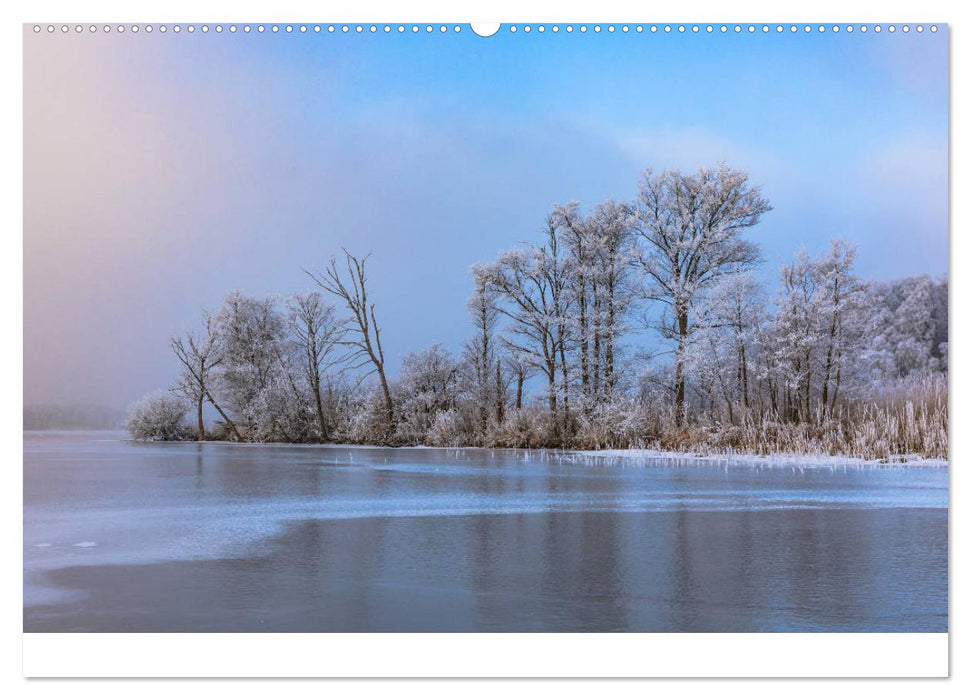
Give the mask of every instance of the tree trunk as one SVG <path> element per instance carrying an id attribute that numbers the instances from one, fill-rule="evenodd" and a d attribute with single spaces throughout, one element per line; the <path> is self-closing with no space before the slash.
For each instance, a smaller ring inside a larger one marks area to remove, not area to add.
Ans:
<path id="1" fill-rule="evenodd" d="M 208 389 L 205 392 L 207 398 L 220 415 L 225 423 L 229 428 L 237 441 L 243 442 L 242 437 L 234 423 L 227 415 L 214 399 Z"/>
<path id="2" fill-rule="evenodd" d="M 205 396 L 200 391 L 197 402 L 197 423 L 198 441 L 205 441 L 206 437 L 205 431 L 205 427 L 203 419 L 203 408 Z"/>
<path id="3" fill-rule="evenodd" d="M 680 427 L 684 424 L 685 396 L 684 355 L 687 336 L 688 319 L 687 312 L 683 310 L 678 310 L 678 334 L 679 332 L 675 374 L 675 426 Z"/>
<path id="4" fill-rule="evenodd" d="M 584 394 L 588 391 L 590 382 L 589 329 L 589 325 L 587 313 L 587 298 L 585 286 L 585 281 L 581 278 L 579 283 L 580 289 L 580 293 L 578 303 L 580 313 L 579 318 L 580 325 L 581 375 L 581 387 Z M 562 341 L 562 331 L 561 333 L 561 343 Z"/>
<path id="5" fill-rule="evenodd" d="M 806 376 L 803 388 L 802 405 L 803 421 L 808 422 L 812 422 L 811 409 L 811 389 L 812 373 L 811 356 L 809 351 L 807 351 L 805 357 Z"/>
<path id="6" fill-rule="evenodd" d="M 605 387 L 608 393 L 612 393 L 614 386 L 614 360 L 615 308 L 613 296 L 614 292 L 612 287 L 608 295 L 607 320 L 607 325 L 605 341 L 605 356 L 604 381 Z"/>
<path id="7" fill-rule="evenodd" d="M 592 391 L 595 396 L 599 395 L 601 388 L 601 368 L 600 363 L 602 338 L 603 334 L 601 318 L 601 304 L 600 293 L 597 285 L 593 284 L 593 342 L 591 375 Z"/>
<path id="8" fill-rule="evenodd" d="M 559 436 L 559 420 L 556 381 L 556 357 L 554 352 L 551 358 L 546 360 L 546 372 L 548 384 L 547 392 L 548 394 L 548 406 L 552 423 L 554 436 Z"/>
<path id="9" fill-rule="evenodd" d="M 502 423 L 504 418 L 505 402 L 503 383 L 502 379 L 501 360 L 496 360 L 496 374 L 495 397 L 496 419 L 497 425 Z"/>
<path id="10" fill-rule="evenodd" d="M 481 301 L 479 323 L 481 330 L 481 356 L 477 361 L 477 369 L 479 386 L 482 392 L 480 412 L 481 430 L 484 435 L 488 427 L 488 400 L 490 393 L 488 389 L 489 373 L 490 348 L 488 326 L 488 309 Z M 497 401 L 500 391 L 499 380 L 497 380 L 496 390 Z M 497 360 L 497 374 L 499 371 L 499 366 Z"/>
<path id="11" fill-rule="evenodd" d="M 568 368 L 565 351 L 565 346 L 566 342 L 565 335 L 565 328 L 561 325 L 559 331 L 559 351 L 564 394 L 563 403 L 563 434 L 566 435 L 569 431 L 570 416 L 569 379 Z"/>
<path id="12" fill-rule="evenodd" d="M 840 388 L 841 380 L 841 368 L 842 364 L 841 360 L 842 352 L 841 346 L 837 351 L 835 384 L 831 399 L 830 410 L 834 410 Z"/>
<path id="13" fill-rule="evenodd" d="M 388 383 L 382 366 L 379 370 L 379 377 L 384 399 L 385 407 L 389 424 L 392 428 L 394 425 L 394 416 L 393 403 Z"/>
<path id="14" fill-rule="evenodd" d="M 828 407 L 829 391 L 829 387 L 833 362 L 833 356 L 836 333 L 836 322 L 837 320 L 835 311 L 830 328 L 822 386 L 821 403 L 824 416 Z"/>
<path id="15" fill-rule="evenodd" d="M 744 343 L 739 343 L 739 370 L 741 382 L 741 391 L 744 409 L 748 410 L 750 406 L 748 386 L 747 364 Z"/>
<path id="16" fill-rule="evenodd" d="M 557 399 L 555 381 L 555 370 L 548 370 L 548 405 L 554 424 L 558 424 L 557 417 Z"/>
<path id="17" fill-rule="evenodd" d="M 329 436 L 327 431 L 322 402 L 319 379 L 314 382 L 313 390 L 314 389 L 315 404 L 317 423 L 321 442 L 327 442 Z"/>
<path id="18" fill-rule="evenodd" d="M 825 372 L 823 383 L 821 400 L 823 416 L 828 410 L 829 386 L 833 364 L 833 356 L 837 338 L 837 331 L 840 314 L 840 300 L 841 302 L 839 279 L 837 278 L 834 283 L 833 298 L 833 314 L 830 327 L 826 359 Z"/>

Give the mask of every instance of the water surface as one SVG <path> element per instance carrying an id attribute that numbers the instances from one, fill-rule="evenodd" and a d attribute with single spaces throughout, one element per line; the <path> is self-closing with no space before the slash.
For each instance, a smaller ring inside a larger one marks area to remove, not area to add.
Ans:
<path id="1" fill-rule="evenodd" d="M 24 631 L 192 632 L 199 631 L 563 631 L 636 632 L 863 631 L 947 631 L 947 470 L 943 468 L 772 467 L 693 460 L 631 462 L 511 450 L 448 450 L 216 444 L 135 444 L 114 433 L 24 433 Z"/>

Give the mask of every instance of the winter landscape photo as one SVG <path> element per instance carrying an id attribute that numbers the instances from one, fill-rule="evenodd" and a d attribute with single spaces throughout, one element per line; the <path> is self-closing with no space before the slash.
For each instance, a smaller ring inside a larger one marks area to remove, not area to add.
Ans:
<path id="1" fill-rule="evenodd" d="M 700 26 L 560 24 L 505 25 L 486 38 L 465 25 L 76 25 L 24 26 L 23 630 L 29 632 L 948 632 L 948 32 L 945 25 Z"/>

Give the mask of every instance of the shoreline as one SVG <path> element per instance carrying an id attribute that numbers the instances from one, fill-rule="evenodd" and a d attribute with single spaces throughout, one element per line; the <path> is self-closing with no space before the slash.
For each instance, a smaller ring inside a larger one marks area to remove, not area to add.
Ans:
<path id="1" fill-rule="evenodd" d="M 686 459 L 710 462 L 723 462 L 749 465 L 756 464 L 783 467 L 901 467 L 919 468 L 948 468 L 948 460 L 939 458 L 928 458 L 913 454 L 894 455 L 886 459 L 865 459 L 857 457 L 812 453 L 794 453 L 784 452 L 762 455 L 753 453 L 681 452 L 630 448 L 632 449 L 615 449 L 574 451 L 584 457 L 597 457 L 633 462 L 651 460 L 682 460 Z"/>
<path id="2" fill-rule="evenodd" d="M 636 448 L 601 449 L 493 447 L 479 446 L 388 445 L 333 443 L 238 442 L 227 440 L 141 441 L 132 439 L 120 429 L 45 429 L 41 430 L 23 430 L 24 434 L 59 433 L 122 433 L 118 441 L 136 444 L 212 444 L 259 447 L 264 446 L 366 450 L 381 449 L 406 450 L 451 450 L 506 451 L 530 454 L 537 453 L 568 460 L 591 459 L 622 461 L 632 463 L 651 461 L 676 461 L 683 460 L 777 467 L 881 467 L 948 468 L 948 459 L 923 457 L 915 454 L 899 454 L 883 459 L 867 459 L 851 456 L 814 453 L 781 452 L 764 455 L 749 452 L 677 451 Z"/>

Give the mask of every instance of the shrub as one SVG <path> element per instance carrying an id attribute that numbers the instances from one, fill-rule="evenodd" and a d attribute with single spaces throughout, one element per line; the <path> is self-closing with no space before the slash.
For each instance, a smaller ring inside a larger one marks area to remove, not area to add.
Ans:
<path id="1" fill-rule="evenodd" d="M 577 422 L 577 429 L 572 441 L 575 447 L 582 449 L 620 449 L 632 447 L 644 447 L 654 436 L 646 418 L 646 412 L 637 400 L 622 396 L 616 396 L 594 403 L 588 410 L 580 412 Z"/>
<path id="2" fill-rule="evenodd" d="M 362 396 L 350 402 L 342 419 L 340 429 L 340 439 L 353 444 L 378 445 L 385 445 L 396 444 L 394 427 L 389 423 L 385 405 L 383 399 L 377 390 L 373 388 Z"/>
<path id="3" fill-rule="evenodd" d="M 545 412 L 541 409 L 526 407 L 509 411 L 503 423 L 495 428 L 489 442 L 495 447 L 524 448 L 534 448 L 544 446 L 546 442 L 546 436 L 549 430 L 549 421 Z"/>
<path id="4" fill-rule="evenodd" d="M 130 407 L 127 422 L 127 429 L 132 439 L 146 441 L 168 441 L 187 440 L 192 438 L 192 432 L 183 419 L 189 407 L 186 403 L 167 392 L 160 390 L 147 395 Z"/>
<path id="5" fill-rule="evenodd" d="M 464 432 L 461 428 L 461 418 L 455 409 L 449 409 L 436 414 L 425 440 L 426 444 L 444 447 L 458 447 L 469 442 L 465 439 Z"/>

